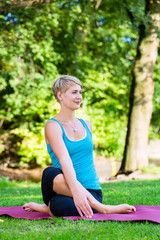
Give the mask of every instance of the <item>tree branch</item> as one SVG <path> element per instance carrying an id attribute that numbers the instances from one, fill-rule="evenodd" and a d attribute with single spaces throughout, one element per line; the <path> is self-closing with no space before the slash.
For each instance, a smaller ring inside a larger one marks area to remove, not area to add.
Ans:
<path id="1" fill-rule="evenodd" d="M 32 7 L 34 5 L 41 4 L 52 3 L 53 3 L 57 0 L 10 0 L 9 4 L 8 2 L 7 4 L 6 1 L 0 1 L 0 12 L 8 11 L 12 9 L 20 8 L 21 6 L 21 8 Z"/>
<path id="2" fill-rule="evenodd" d="M 97 0 L 95 6 L 95 8 L 97 11 L 99 7 L 102 1 L 103 0 Z"/>

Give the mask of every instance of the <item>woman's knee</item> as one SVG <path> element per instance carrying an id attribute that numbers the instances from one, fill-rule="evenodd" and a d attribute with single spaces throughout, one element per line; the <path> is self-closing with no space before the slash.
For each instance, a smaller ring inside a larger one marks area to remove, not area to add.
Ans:
<path id="1" fill-rule="evenodd" d="M 52 167 L 48 167 L 45 169 L 44 170 L 42 174 L 42 178 L 47 178 L 49 173 L 50 173 L 50 171 Z"/>
<path id="2" fill-rule="evenodd" d="M 42 176 L 42 179 L 47 179 L 54 180 L 54 179 L 58 174 L 62 173 L 62 170 L 57 168 L 51 167 L 46 167 L 48 168 L 44 169 Z"/>

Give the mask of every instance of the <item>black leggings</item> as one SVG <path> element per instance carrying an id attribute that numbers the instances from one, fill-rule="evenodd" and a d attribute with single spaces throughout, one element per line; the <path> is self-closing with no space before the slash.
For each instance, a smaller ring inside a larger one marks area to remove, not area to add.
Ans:
<path id="1" fill-rule="evenodd" d="M 43 171 L 42 180 L 42 184 L 41 184 L 43 199 L 44 203 L 48 206 L 48 205 L 50 201 L 50 209 L 53 215 L 56 216 L 79 216 L 79 214 L 76 208 L 74 203 L 73 198 L 67 196 L 56 194 L 53 190 L 53 181 L 55 177 L 59 174 L 63 174 L 62 170 L 57 168 L 52 167 L 48 167 Z M 100 190 L 87 189 L 93 196 L 97 201 L 102 202 L 102 191 Z M 93 209 L 93 212 L 96 213 L 97 211 Z"/>

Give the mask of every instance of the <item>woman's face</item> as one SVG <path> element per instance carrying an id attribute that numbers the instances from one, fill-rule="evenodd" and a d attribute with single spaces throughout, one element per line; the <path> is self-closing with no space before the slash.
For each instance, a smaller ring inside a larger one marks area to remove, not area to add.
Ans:
<path id="1" fill-rule="evenodd" d="M 82 100 L 82 90 L 80 85 L 76 84 L 72 84 L 66 92 L 62 93 L 59 92 L 59 99 L 62 106 L 62 104 L 65 105 L 67 107 L 73 109 L 71 110 L 75 110 L 79 108 Z"/>

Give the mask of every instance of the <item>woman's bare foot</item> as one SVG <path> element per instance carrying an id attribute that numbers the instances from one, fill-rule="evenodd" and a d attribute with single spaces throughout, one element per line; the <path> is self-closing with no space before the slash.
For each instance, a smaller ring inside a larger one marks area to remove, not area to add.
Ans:
<path id="1" fill-rule="evenodd" d="M 131 206 L 127 204 L 115 205 L 116 206 L 111 205 L 107 205 L 101 204 L 102 205 L 98 207 L 100 207 L 98 210 L 99 213 L 106 214 L 123 214 L 136 212 L 136 208 L 133 206 Z"/>
<path id="2" fill-rule="evenodd" d="M 46 213 L 53 217 L 53 214 L 51 212 L 49 207 L 45 204 L 39 204 L 34 202 L 31 202 L 24 204 L 23 207 L 24 210 L 30 212 L 35 212 L 33 211 L 37 212 Z"/>

